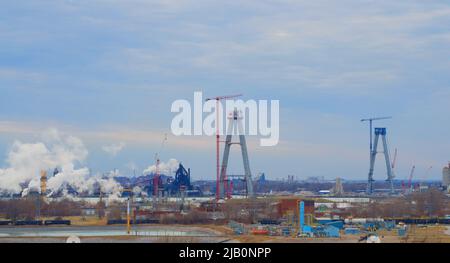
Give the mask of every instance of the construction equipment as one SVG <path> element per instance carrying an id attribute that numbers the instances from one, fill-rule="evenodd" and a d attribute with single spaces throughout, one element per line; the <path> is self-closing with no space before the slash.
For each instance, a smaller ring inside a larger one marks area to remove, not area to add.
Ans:
<path id="1" fill-rule="evenodd" d="M 432 170 L 433 166 L 429 166 L 425 173 L 423 177 L 420 181 L 418 185 L 419 191 L 427 190 L 428 188 L 429 187 L 425 185 L 425 181 L 426 181 L 429 175 L 431 170 Z"/>
<path id="2" fill-rule="evenodd" d="M 397 164 L 397 160 L 398 152 L 397 147 L 394 152 L 394 156 L 391 167 L 393 177 L 395 178 L 396 176 L 396 169 L 395 171 Z M 404 183 L 402 180 L 402 189 L 404 189 Z"/>
<path id="3" fill-rule="evenodd" d="M 155 159 L 156 163 L 155 168 L 155 174 L 153 178 L 153 192 L 154 202 L 156 202 L 156 201 L 159 196 L 159 187 L 162 183 L 160 177 L 160 155 L 164 146 L 164 145 L 167 140 L 167 135 L 166 133 L 163 140 L 162 140 L 160 148 L 158 152 L 156 153 L 155 154 Z"/>
<path id="4" fill-rule="evenodd" d="M 424 175 L 423 180 L 426 180 L 428 177 L 433 167 L 434 166 L 430 166 L 426 171 L 425 176 Z"/>
<path id="5" fill-rule="evenodd" d="M 408 188 L 411 193 L 413 189 L 412 188 L 412 180 L 415 170 L 415 165 L 412 166 L 412 167 L 408 181 Z"/>
<path id="6" fill-rule="evenodd" d="M 395 177 L 395 173 L 396 173 L 395 171 L 397 159 L 398 151 L 396 147 L 394 154 L 394 157 L 392 163 L 391 168 L 393 176 Z"/>
<path id="7" fill-rule="evenodd" d="M 373 193 L 373 166 L 376 153 L 376 146 L 375 149 L 375 154 L 373 148 L 374 148 L 373 133 L 372 134 L 373 128 L 373 121 L 381 120 L 392 119 L 392 117 L 375 117 L 377 118 L 373 118 L 361 119 L 361 122 L 369 122 L 369 128 L 370 148 L 369 154 L 370 158 L 370 164 L 371 170 L 370 168 L 368 179 L 367 194 L 370 195 Z M 390 162 L 387 164 L 388 168 L 388 179 L 390 175 L 391 176 L 392 176 L 391 171 L 391 164 Z M 393 185 L 391 189 L 393 192 Z M 387 148 L 385 150 L 387 153 Z M 392 181 L 391 184 L 392 186 Z"/>
<path id="8" fill-rule="evenodd" d="M 229 199 L 231 196 L 228 185 L 227 173 L 227 169 L 230 150 L 232 144 L 236 144 L 240 145 L 243 161 L 244 169 L 245 173 L 243 177 L 246 184 L 247 196 L 253 198 L 254 196 L 253 185 L 250 168 L 247 147 L 245 136 L 243 132 L 242 115 L 241 117 L 236 107 L 228 118 L 229 122 L 227 134 L 225 143 L 225 147 L 223 156 L 222 167 L 220 175 L 220 181 L 218 190 L 219 194 L 219 198 L 224 198 L 224 187 L 227 187 L 227 195 Z M 235 128 L 237 128 L 238 133 L 239 137 L 239 142 L 235 143 L 231 142 Z"/>
<path id="9" fill-rule="evenodd" d="M 387 180 L 390 184 L 391 194 L 395 193 L 394 192 L 393 180 L 394 176 L 392 172 L 392 169 L 387 141 L 386 136 L 387 132 L 386 128 L 375 128 L 375 136 L 374 143 L 371 154 L 370 163 L 370 167 L 368 177 L 367 194 L 370 195 L 373 193 L 373 181 L 374 183 L 373 176 L 375 163 L 377 152 L 379 137 L 381 136 L 383 143 L 384 153 L 387 171 Z"/>
<path id="10" fill-rule="evenodd" d="M 223 100 L 234 98 L 242 96 L 242 94 L 236 94 L 238 95 L 219 96 L 211 98 L 207 98 L 206 101 L 215 100 L 216 102 L 216 200 L 220 200 L 220 194 L 219 190 L 220 186 L 220 109 L 219 111 L 220 105 L 220 101 Z"/>

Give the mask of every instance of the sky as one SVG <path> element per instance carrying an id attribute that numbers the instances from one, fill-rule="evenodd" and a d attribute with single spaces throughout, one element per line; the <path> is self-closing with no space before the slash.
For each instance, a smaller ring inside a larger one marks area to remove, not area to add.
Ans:
<path id="1" fill-rule="evenodd" d="M 450 160 L 450 106 L 450 4 L 446 1 L 400 0 L 396 1 L 378 0 L 305 1 L 297 0 L 214 1 L 209 0 L 42 0 L 0 1 L 0 168 L 7 166 L 7 157 L 14 141 L 39 142 L 47 130 L 52 129 L 81 139 L 89 152 L 84 165 L 97 172 L 118 169 L 122 175 L 131 175 L 133 170 L 141 171 L 154 163 L 155 153 L 159 151 L 165 132 L 169 137 L 159 156 L 164 161 L 174 158 L 191 168 L 193 179 L 215 179 L 215 138 L 205 136 L 173 136 L 169 127 L 174 114 L 170 110 L 172 102 L 179 99 L 193 100 L 194 91 L 202 91 L 205 97 L 242 93 L 244 99 L 280 100 L 280 143 L 273 147 L 260 147 L 258 137 L 249 139 L 250 166 L 254 175 L 264 172 L 267 178 L 280 179 L 292 175 L 299 179 L 315 176 L 361 180 L 367 179 L 369 136 L 368 124 L 359 122 L 366 117 L 392 116 L 392 120 L 378 121 L 375 126 L 387 127 L 391 154 L 398 148 L 397 179 L 406 180 L 412 165 L 416 165 L 416 179 L 424 179 L 427 168 L 433 166 L 428 179 L 439 179 L 444 165 Z M 240 154 L 237 148 L 232 151 L 229 173 L 242 174 Z M 381 154 L 375 172 L 375 180 L 387 178 Z"/>

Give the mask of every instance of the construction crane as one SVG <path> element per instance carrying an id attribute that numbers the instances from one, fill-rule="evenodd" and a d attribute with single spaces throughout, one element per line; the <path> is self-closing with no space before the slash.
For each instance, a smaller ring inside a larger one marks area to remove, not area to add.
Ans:
<path id="1" fill-rule="evenodd" d="M 397 165 L 398 150 L 399 149 L 395 148 L 393 161 L 392 162 L 391 169 L 392 173 L 392 177 L 394 178 L 396 177 L 396 173 L 395 169 Z M 402 183 L 403 185 L 403 182 Z"/>
<path id="2" fill-rule="evenodd" d="M 391 167 L 392 167 L 392 172 L 395 176 L 395 171 L 397 159 L 398 151 L 396 147 L 394 154 L 394 156 Z"/>
<path id="3" fill-rule="evenodd" d="M 415 170 L 416 166 L 415 168 L 415 165 L 413 165 L 412 168 L 409 178 L 408 183 L 408 187 L 411 192 L 412 192 L 413 188 L 412 190 L 412 180 Z"/>
<path id="4" fill-rule="evenodd" d="M 421 183 L 420 184 L 419 188 L 421 188 L 423 185 L 425 181 L 428 177 L 433 167 L 434 166 L 430 166 L 426 171 Z"/>
<path id="5" fill-rule="evenodd" d="M 220 113 L 219 111 L 220 101 L 223 100 L 234 98 L 242 96 L 242 94 L 235 94 L 237 95 L 219 96 L 211 98 L 207 98 L 205 101 L 215 100 L 216 102 L 216 200 L 220 199 L 219 187 L 220 189 L 220 135 Z"/>
<path id="6" fill-rule="evenodd" d="M 156 163 L 155 168 L 155 174 L 153 178 L 153 193 L 156 198 L 158 195 L 159 190 L 160 174 L 160 155 L 167 140 L 167 134 L 165 134 L 160 147 L 159 151 L 156 153 L 155 154 L 155 159 Z"/>

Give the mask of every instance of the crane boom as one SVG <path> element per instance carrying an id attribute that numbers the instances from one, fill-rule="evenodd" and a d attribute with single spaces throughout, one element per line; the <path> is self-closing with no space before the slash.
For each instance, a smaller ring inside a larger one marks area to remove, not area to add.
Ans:
<path id="1" fill-rule="evenodd" d="M 388 119 L 392 119 L 392 117 L 388 116 L 390 117 L 379 117 L 373 118 L 361 119 L 361 122 L 371 121 L 380 120 Z"/>
<path id="2" fill-rule="evenodd" d="M 165 133 L 164 136 L 164 138 L 161 143 L 159 151 L 155 153 L 155 159 L 156 161 L 159 157 L 164 147 L 165 143 L 167 140 L 167 133 Z"/>
<path id="3" fill-rule="evenodd" d="M 430 173 L 433 168 L 433 166 L 432 166 L 428 167 L 428 168 L 425 173 L 424 178 L 423 176 L 422 182 L 425 182 L 425 179 L 426 181 Z"/>
<path id="4" fill-rule="evenodd" d="M 396 147 L 394 154 L 394 158 L 392 164 L 392 170 L 394 170 L 396 166 L 397 157 L 398 151 Z"/>
<path id="5" fill-rule="evenodd" d="M 219 96 L 205 99 L 205 101 L 216 100 L 220 100 L 234 98 L 239 97 L 244 95 L 242 94 L 236 94 L 234 95 Z"/>

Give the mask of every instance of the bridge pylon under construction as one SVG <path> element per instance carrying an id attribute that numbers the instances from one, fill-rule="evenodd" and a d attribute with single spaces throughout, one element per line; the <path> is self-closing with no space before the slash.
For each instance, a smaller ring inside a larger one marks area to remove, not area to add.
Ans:
<path id="1" fill-rule="evenodd" d="M 375 136 L 370 158 L 370 167 L 368 177 L 367 194 L 370 195 L 373 193 L 373 184 L 374 180 L 373 178 L 375 162 L 377 153 L 380 153 L 377 151 L 379 139 L 381 137 L 383 144 L 383 151 L 385 159 L 387 171 L 387 177 L 386 181 L 390 183 L 390 189 L 391 193 L 394 193 L 394 189 L 393 182 L 394 177 L 391 164 L 389 151 L 388 146 L 386 135 L 387 135 L 387 128 L 375 128 Z"/>
<path id="2" fill-rule="evenodd" d="M 219 189 L 215 190 L 220 192 L 218 195 L 220 198 L 231 197 L 231 190 L 230 192 L 231 185 L 227 175 L 227 170 L 231 146 L 235 144 L 240 146 L 242 155 L 244 170 L 244 175 L 241 176 L 245 182 L 247 194 L 248 197 L 253 198 L 255 195 L 253 189 L 253 185 L 250 167 L 247 147 L 246 140 L 244 133 L 242 120 L 243 118 L 238 110 L 235 108 L 233 112 L 228 116 L 228 124 L 224 150 L 221 169 L 220 174 Z M 239 142 L 232 142 L 233 135 L 239 135 Z"/>

